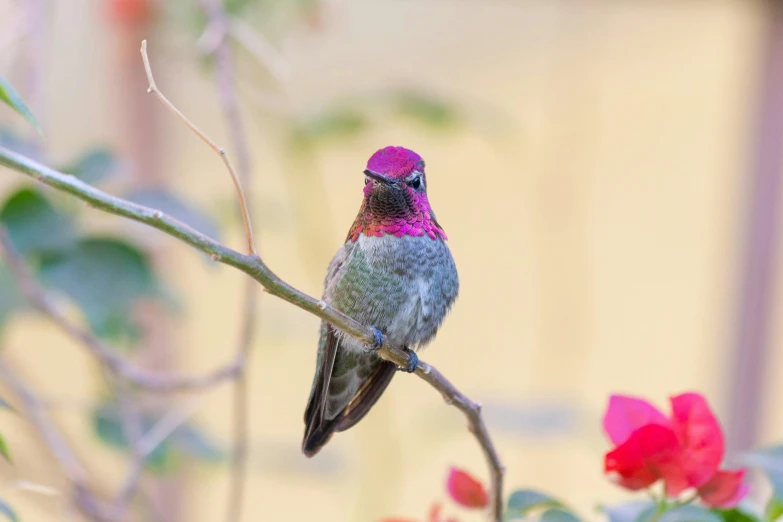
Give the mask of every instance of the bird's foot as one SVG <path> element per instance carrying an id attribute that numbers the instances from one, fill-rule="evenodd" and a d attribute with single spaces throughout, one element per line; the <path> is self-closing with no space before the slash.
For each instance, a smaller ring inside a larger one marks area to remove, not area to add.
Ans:
<path id="1" fill-rule="evenodd" d="M 366 351 L 371 352 L 375 352 L 379 350 L 383 345 L 385 341 L 385 337 L 379 329 L 375 327 L 371 327 L 373 334 L 373 343 L 366 348 Z"/>
<path id="2" fill-rule="evenodd" d="M 414 373 L 418 366 L 419 359 L 417 354 L 412 350 L 406 347 L 404 350 L 408 353 L 409 357 L 409 361 L 407 366 L 403 368 L 404 367 L 397 367 L 398 371 L 403 371 L 409 373 Z"/>

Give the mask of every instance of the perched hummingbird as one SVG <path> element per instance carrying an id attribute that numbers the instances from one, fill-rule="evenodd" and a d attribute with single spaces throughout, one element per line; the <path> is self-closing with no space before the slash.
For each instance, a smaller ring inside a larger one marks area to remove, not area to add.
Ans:
<path id="1" fill-rule="evenodd" d="M 363 202 L 344 244 L 331 261 L 325 280 L 324 301 L 361 323 L 372 326 L 376 335 L 374 345 L 368 346 L 344 334 L 327 323 L 322 323 L 318 350 L 316 374 L 305 414 L 306 426 L 302 448 L 305 455 L 312 458 L 328 441 L 334 432 L 347 430 L 364 417 L 387 387 L 398 368 L 392 363 L 381 359 L 376 352 L 387 338 L 392 344 L 405 347 L 411 355 L 410 365 L 403 371 L 414 372 L 419 361 L 415 351 L 432 340 L 457 296 L 459 288 L 458 273 L 446 242 L 447 236 L 437 220 L 428 200 L 424 161 L 417 153 L 401 147 L 386 147 L 374 153 L 367 163 Z"/>

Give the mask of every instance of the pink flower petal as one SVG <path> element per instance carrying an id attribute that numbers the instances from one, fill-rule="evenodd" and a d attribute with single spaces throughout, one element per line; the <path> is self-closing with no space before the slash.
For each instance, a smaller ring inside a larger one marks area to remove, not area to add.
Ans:
<path id="1" fill-rule="evenodd" d="M 687 393 L 671 398 L 672 412 L 672 426 L 683 448 L 681 464 L 687 480 L 689 487 L 699 488 L 710 480 L 718 469 L 723 458 L 724 452 L 724 441 L 721 426 L 712 412 L 703 396 L 696 393 Z M 682 491 L 669 491 L 669 495 L 675 495 Z"/>
<path id="2" fill-rule="evenodd" d="M 640 428 L 632 433 L 628 440 L 605 455 L 605 472 L 616 477 L 617 484 L 631 490 L 645 489 L 661 478 L 673 483 L 685 481 L 682 477 L 678 477 L 679 470 L 677 464 L 680 446 L 676 436 L 671 428 L 657 424 L 650 424 Z"/>
<path id="3" fill-rule="evenodd" d="M 487 491 L 481 483 L 465 471 L 452 467 L 447 480 L 447 490 L 452 499 L 457 503 L 468 508 L 482 508 L 488 505 L 489 501 Z"/>
<path id="4" fill-rule="evenodd" d="M 749 486 L 744 481 L 745 469 L 730 471 L 726 470 L 718 471 L 708 482 L 698 489 L 702 501 L 709 506 L 724 509 L 730 509 L 736 507 L 749 491 Z"/>
<path id="5" fill-rule="evenodd" d="M 633 397 L 618 395 L 611 395 L 609 405 L 603 420 L 603 427 L 612 442 L 619 445 L 627 441 L 633 432 L 645 425 L 656 424 L 669 427 L 670 422 L 658 409 L 646 401 Z"/>

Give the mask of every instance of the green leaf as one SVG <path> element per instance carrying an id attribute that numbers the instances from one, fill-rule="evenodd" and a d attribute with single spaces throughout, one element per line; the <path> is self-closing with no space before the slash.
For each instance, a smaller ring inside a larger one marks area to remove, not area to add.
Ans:
<path id="1" fill-rule="evenodd" d="M 722 522 L 721 517 L 707 509 L 694 505 L 686 505 L 666 511 L 657 519 L 657 522 Z"/>
<path id="2" fill-rule="evenodd" d="M 392 106 L 397 115 L 411 119 L 415 121 L 437 129 L 443 129 L 453 127 L 460 123 L 461 118 L 455 108 L 435 97 L 427 95 L 422 93 L 410 91 L 402 91 L 395 94 L 392 98 Z"/>
<path id="3" fill-rule="evenodd" d="M 727 510 L 713 509 L 712 511 L 719 516 L 720 516 L 723 521 L 728 522 L 763 522 L 759 517 L 754 514 L 737 508 Z"/>
<path id="4" fill-rule="evenodd" d="M 37 121 L 18 93 L 5 77 L 0 74 L 0 101 L 2 101 L 13 109 L 22 116 L 35 128 L 39 135 L 43 135 L 42 131 Z"/>
<path id="5" fill-rule="evenodd" d="M 10 451 L 4 437 L 0 434 L 0 455 L 2 455 L 9 463 L 12 462 Z"/>
<path id="6" fill-rule="evenodd" d="M 561 509 L 556 508 L 554 509 L 550 509 L 544 512 L 539 519 L 539 522 L 580 522 L 580 519 L 573 514 L 568 511 Z"/>
<path id="7" fill-rule="evenodd" d="M 117 173 L 119 169 L 119 164 L 115 156 L 110 150 L 102 148 L 97 148 L 87 152 L 71 164 L 61 168 L 60 170 L 65 173 L 70 174 L 89 184 L 95 184 L 108 178 Z"/>
<path id="8" fill-rule="evenodd" d="M 783 500 L 777 497 L 773 496 L 770 500 L 767 506 L 766 511 L 766 518 L 767 522 L 774 522 L 783 517 Z"/>
<path id="9" fill-rule="evenodd" d="M 4 224 L 13 243 L 20 254 L 25 255 L 62 250 L 68 248 L 73 245 L 75 234 L 72 221 L 69 215 L 59 211 L 39 192 L 31 188 L 22 188 L 7 199 L 0 211 L 0 221 Z"/>
<path id="10" fill-rule="evenodd" d="M 12 522 L 19 522 L 19 519 L 14 511 L 4 500 L 0 499 L 0 514 L 4 515 L 6 518 Z"/>
<path id="11" fill-rule="evenodd" d="M 355 109 L 348 107 L 338 107 L 316 116 L 294 128 L 291 134 L 290 140 L 293 145 L 302 145 L 334 139 L 342 139 L 354 137 L 369 126 L 369 121 L 365 114 Z"/>
<path id="12" fill-rule="evenodd" d="M 542 508 L 559 508 L 563 505 L 557 500 L 543 493 L 532 490 L 517 490 L 511 494 L 507 503 L 507 510 L 506 517 L 522 517 L 532 510 Z"/>
<path id="13" fill-rule="evenodd" d="M 783 500 L 783 445 L 779 445 L 747 453 L 742 456 L 742 461 L 749 466 L 759 468 L 763 470 L 767 476 L 773 488 L 773 495 L 779 499 Z"/>
<path id="14" fill-rule="evenodd" d="M 197 230 L 215 239 L 219 239 L 219 230 L 216 222 L 197 208 L 186 203 L 174 194 L 165 190 L 153 189 L 142 189 L 133 191 L 124 195 L 125 199 L 159 210 L 179 220 Z"/>
<path id="15" fill-rule="evenodd" d="M 148 256 L 134 246 L 121 240 L 108 238 L 93 238 L 80 241 L 69 251 L 42 258 L 39 270 L 41 279 L 49 286 L 60 290 L 76 302 L 83 311 L 96 334 L 110 338 L 127 337 L 133 339 L 137 329 L 131 318 L 132 308 L 139 299 L 152 294 L 157 288 L 157 282 Z"/>

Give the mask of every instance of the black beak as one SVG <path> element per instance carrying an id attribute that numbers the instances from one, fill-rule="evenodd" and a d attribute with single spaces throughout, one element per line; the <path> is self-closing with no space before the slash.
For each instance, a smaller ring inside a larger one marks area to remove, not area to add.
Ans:
<path id="1" fill-rule="evenodd" d="M 391 180 L 380 174 L 373 172 L 369 170 L 364 170 L 364 174 L 369 177 L 373 179 L 381 182 L 387 185 L 392 185 L 396 184 L 396 181 Z"/>

